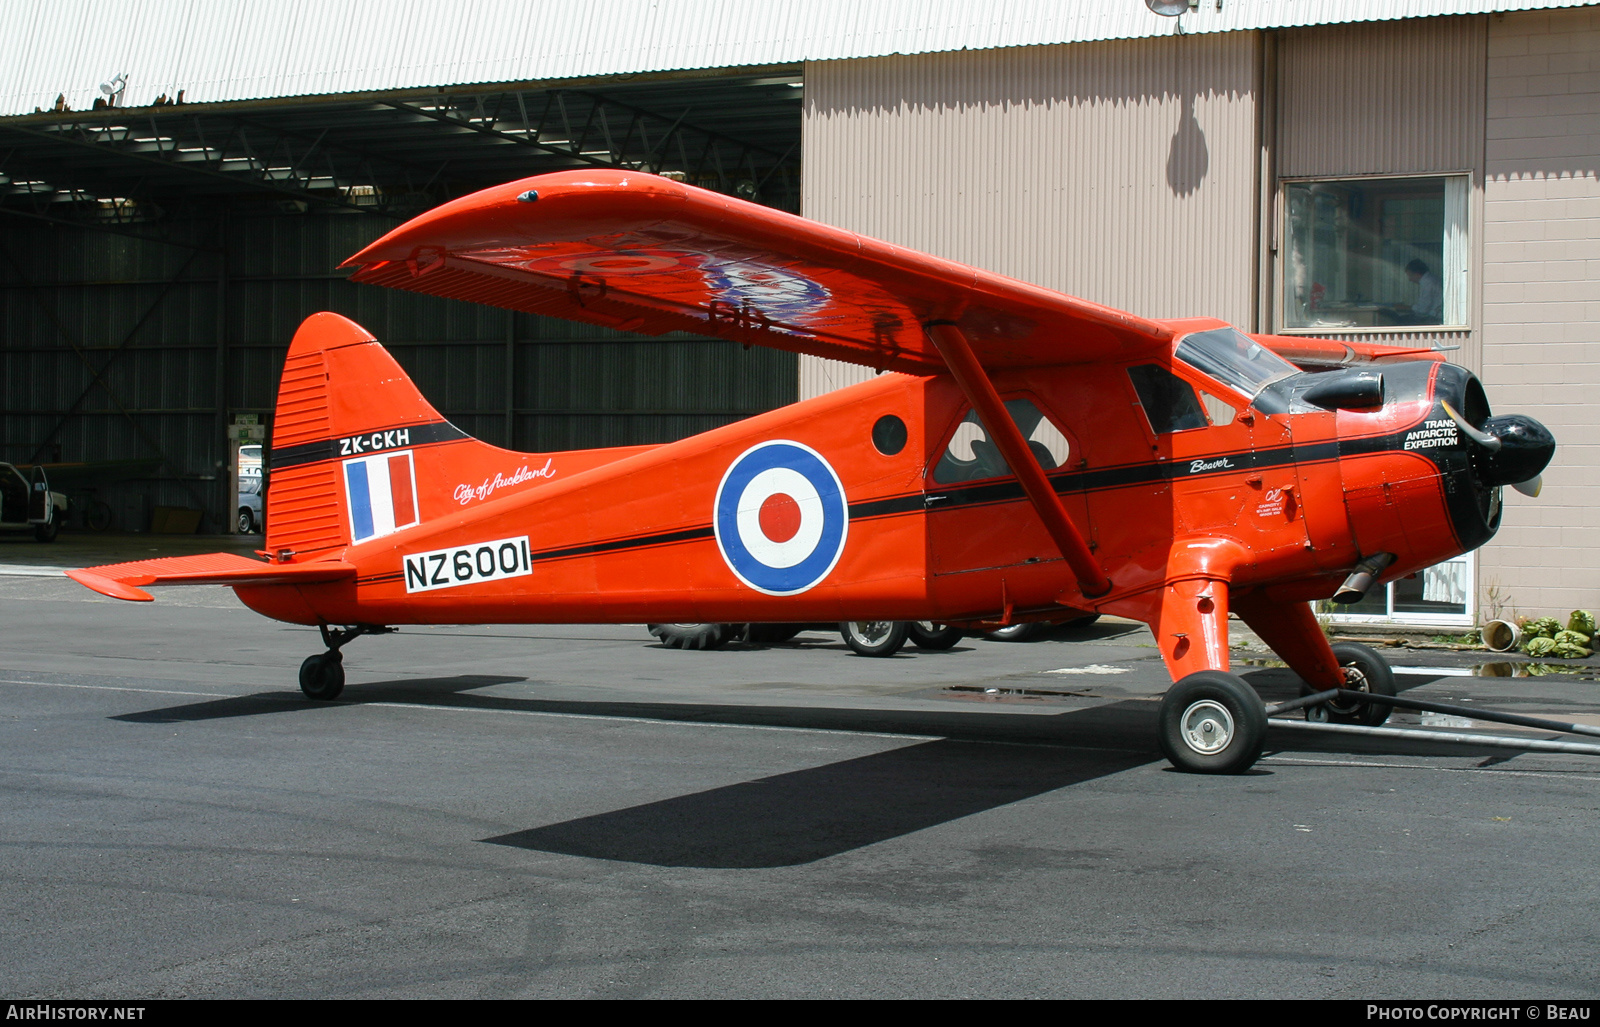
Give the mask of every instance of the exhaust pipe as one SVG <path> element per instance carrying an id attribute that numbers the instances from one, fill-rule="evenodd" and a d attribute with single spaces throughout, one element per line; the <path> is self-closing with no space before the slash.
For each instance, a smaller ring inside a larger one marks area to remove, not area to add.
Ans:
<path id="1" fill-rule="evenodd" d="M 1378 553 L 1361 561 L 1343 583 L 1331 599 L 1335 604 L 1348 605 L 1361 601 L 1376 579 L 1395 560 L 1395 553 Z"/>

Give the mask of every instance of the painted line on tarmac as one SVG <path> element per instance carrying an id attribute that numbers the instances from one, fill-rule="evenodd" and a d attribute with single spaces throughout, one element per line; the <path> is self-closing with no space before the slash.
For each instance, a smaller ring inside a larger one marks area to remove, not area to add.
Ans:
<path id="1" fill-rule="evenodd" d="M 0 680 L 0 685 L 30 685 L 47 687 L 134 692 L 140 693 L 222 698 L 238 698 L 239 696 L 226 693 L 210 693 L 143 688 L 120 686 L 101 686 L 52 682 L 17 680 Z"/>
<path id="2" fill-rule="evenodd" d="M 1257 763 L 1305 766 L 1334 766 L 1368 768 L 1418 770 L 1459 773 L 1527 776 L 1569 781 L 1576 780 L 1600 781 L 1600 776 L 1587 773 L 1562 773 L 1495 767 L 1444 767 L 1420 764 L 1404 764 L 1370 761 L 1342 760 L 1319 760 L 1301 757 L 1274 757 L 1262 757 Z"/>
<path id="3" fill-rule="evenodd" d="M 0 575 L 9 576 L 56 577 L 64 577 L 67 571 L 74 568 L 51 566 L 0 564 Z"/>

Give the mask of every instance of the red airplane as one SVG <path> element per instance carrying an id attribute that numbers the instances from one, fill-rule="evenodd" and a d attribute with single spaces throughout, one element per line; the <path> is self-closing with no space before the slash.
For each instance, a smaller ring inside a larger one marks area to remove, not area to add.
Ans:
<path id="1" fill-rule="evenodd" d="M 82 584 L 117 599 L 150 600 L 144 585 L 227 583 L 251 609 L 286 622 L 320 626 L 328 649 L 305 660 L 299 682 L 310 699 L 335 699 L 344 685 L 340 648 L 357 636 L 415 623 L 777 622 L 915 620 L 979 627 L 1100 612 L 1147 622 L 1174 681 L 1160 708 L 1160 746 L 1180 769 L 1240 773 L 1259 757 L 1266 728 L 1263 700 L 1229 669 L 1229 613 L 1236 613 L 1316 691 L 1345 687 L 1393 695 L 1392 672 L 1366 647 L 1329 645 L 1310 603 L 1343 600 L 1484 544 L 1500 523 L 1502 484 L 1535 493 L 1555 440 L 1530 417 L 1493 417 L 1479 380 L 1433 351 L 1242 333 L 1217 319 L 1151 320 L 645 173 L 579 170 L 529 178 L 455 200 L 399 227 L 348 260 L 355 280 L 649 334 L 680 330 L 847 361 L 894 373 L 667 445 L 531 454 L 474 441 L 440 416 L 370 333 L 333 312 L 308 317 L 290 344 L 273 421 L 266 547 L 259 562 L 233 553 L 139 561 L 68 572 Z M 1325 705 L 1331 718 L 1382 723 L 1384 704 Z"/>

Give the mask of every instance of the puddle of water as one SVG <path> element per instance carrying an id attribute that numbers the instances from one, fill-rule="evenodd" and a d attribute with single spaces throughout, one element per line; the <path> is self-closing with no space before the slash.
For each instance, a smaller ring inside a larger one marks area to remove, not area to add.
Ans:
<path id="1" fill-rule="evenodd" d="M 1420 725 L 1455 728 L 1470 728 L 1476 726 L 1477 722 L 1470 718 L 1436 712 L 1420 711 Z"/>
<path id="2" fill-rule="evenodd" d="M 1600 681 L 1600 667 L 1578 664 L 1531 663 L 1508 661 L 1501 661 L 1474 665 L 1470 667 L 1426 667 L 1391 665 L 1395 673 L 1424 674 L 1440 677 L 1538 677 L 1548 675 L 1562 675 L 1575 677 L 1583 681 Z M 1273 668 L 1287 668 L 1285 661 L 1266 658 L 1247 658 L 1232 661 L 1237 664 L 1254 667 Z"/>
<path id="3" fill-rule="evenodd" d="M 1528 663 L 1503 661 L 1476 665 L 1470 669 L 1471 676 L 1486 677 L 1536 677 L 1554 674 L 1574 676 L 1584 681 L 1600 681 L 1600 668 L 1584 665 L 1566 664 Z"/>
<path id="4" fill-rule="evenodd" d="M 1026 688 L 971 685 L 956 685 L 946 687 L 943 691 L 956 697 L 994 701 L 1045 700 L 1068 698 L 1102 698 L 1092 692 Z"/>

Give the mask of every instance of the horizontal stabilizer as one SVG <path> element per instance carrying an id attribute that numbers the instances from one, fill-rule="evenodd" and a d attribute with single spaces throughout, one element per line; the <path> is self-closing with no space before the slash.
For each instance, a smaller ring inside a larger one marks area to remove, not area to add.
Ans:
<path id="1" fill-rule="evenodd" d="M 139 586 L 194 584 L 251 585 L 284 585 L 326 582 L 353 577 L 357 571 L 353 565 L 340 561 L 321 561 L 299 564 L 278 564 L 230 553 L 212 553 L 192 556 L 161 558 L 69 570 L 67 575 L 90 589 L 113 598 L 134 601 L 150 601 L 154 598 Z"/>

